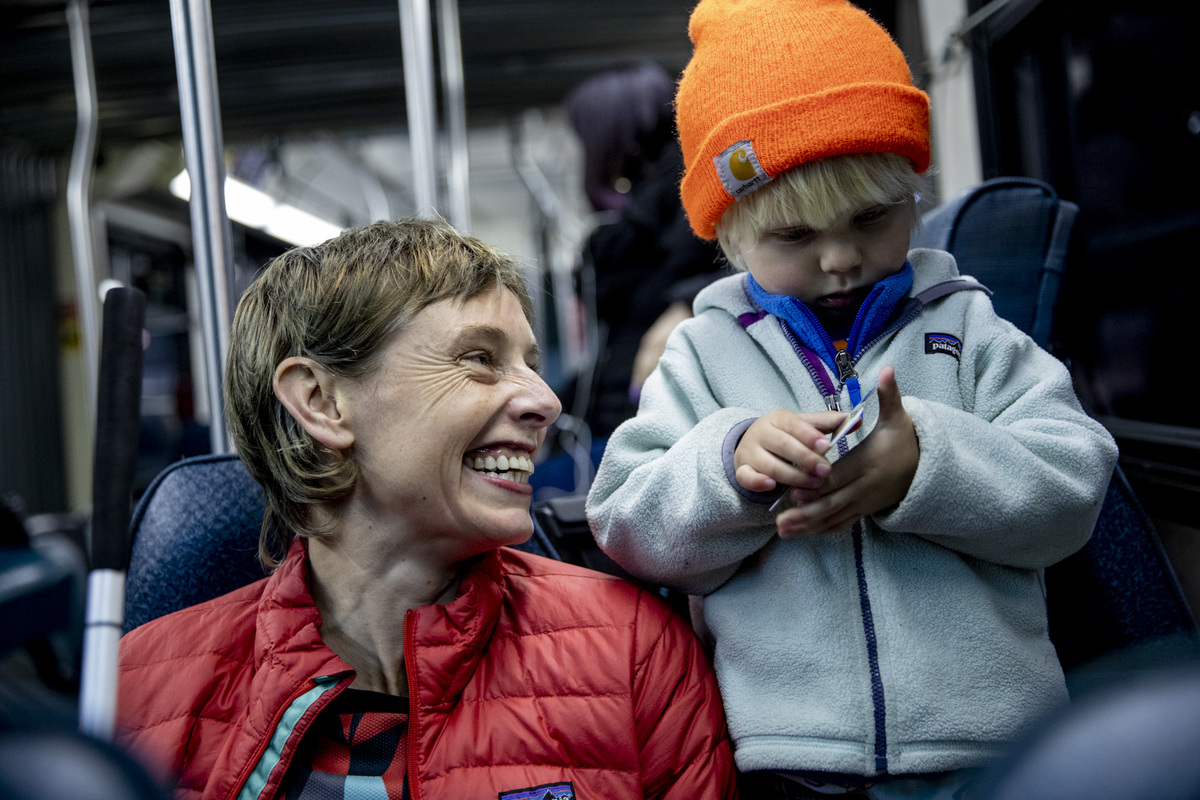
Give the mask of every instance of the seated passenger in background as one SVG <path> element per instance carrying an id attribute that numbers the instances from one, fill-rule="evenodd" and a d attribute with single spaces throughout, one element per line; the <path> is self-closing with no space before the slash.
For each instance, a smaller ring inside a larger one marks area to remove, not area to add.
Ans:
<path id="1" fill-rule="evenodd" d="M 614 432 L 589 497 L 588 515 L 602 549 L 633 574 L 703 597 L 703 622 L 711 635 L 744 797 L 962 798 L 973 772 L 1068 695 L 1048 632 L 1040 570 L 1080 548 L 1091 534 L 1117 455 L 1111 436 L 1082 411 L 1065 367 L 996 313 L 978 283 L 961 279 L 949 253 L 908 249 L 918 177 L 929 163 L 928 105 L 890 36 L 863 12 L 843 0 L 701 0 L 689 23 L 695 50 L 677 95 L 678 125 L 687 166 L 681 196 L 697 235 L 718 238 L 729 260 L 749 273 L 722 279 L 698 295 L 694 318 L 680 324 L 644 389 L 638 415 Z M 830 450 L 829 436 L 876 383 L 861 428 Z M 792 506 L 773 512 L 777 498 Z"/>
<path id="2" fill-rule="evenodd" d="M 683 164 L 672 117 L 673 81 L 661 68 L 650 62 L 640 62 L 587 79 L 563 101 L 571 125 L 584 147 L 586 193 L 595 212 L 612 212 L 615 219 L 594 229 L 584 246 L 583 258 L 593 274 L 597 320 L 603 329 L 593 381 L 594 393 L 584 417 L 594 438 L 605 437 L 636 412 L 636 395 L 662 351 L 666 335 L 680 319 L 690 316 L 691 303 L 699 290 L 727 272 L 716 244 L 693 236 L 679 198 L 678 183 Z M 577 385 L 576 392 L 587 392 L 593 387 Z"/>
<path id="3" fill-rule="evenodd" d="M 176 777 L 179 797 L 346 798 L 726 798 L 734 795 L 730 748 L 712 672 L 691 630 L 652 595 L 614 578 L 509 549 L 531 536 L 529 473 L 546 429 L 559 414 L 559 402 L 539 376 L 529 297 L 515 262 L 439 221 L 379 222 L 276 258 L 243 296 L 233 325 L 226 381 L 229 423 L 238 451 L 269 499 L 260 553 L 287 552 L 270 577 L 220 598 L 152 621 L 122 640 L 119 741 L 148 763 Z"/>

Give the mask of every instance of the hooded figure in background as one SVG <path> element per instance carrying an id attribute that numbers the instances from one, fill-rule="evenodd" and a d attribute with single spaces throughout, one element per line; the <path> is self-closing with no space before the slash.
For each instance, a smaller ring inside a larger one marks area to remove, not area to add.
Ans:
<path id="1" fill-rule="evenodd" d="M 595 438 L 605 437 L 636 412 L 641 383 L 653 368 L 674 323 L 691 315 L 691 302 L 700 289 L 725 273 L 718 247 L 692 234 L 678 194 L 684 162 L 675 135 L 673 112 L 674 82 L 661 68 L 645 61 L 591 78 L 574 89 L 564 102 L 570 122 L 583 145 L 585 156 L 585 190 L 594 210 L 616 214 L 615 221 L 596 228 L 583 250 L 584 275 L 593 274 L 597 318 L 601 331 L 600 352 L 593 381 L 594 395 L 584 416 Z"/>

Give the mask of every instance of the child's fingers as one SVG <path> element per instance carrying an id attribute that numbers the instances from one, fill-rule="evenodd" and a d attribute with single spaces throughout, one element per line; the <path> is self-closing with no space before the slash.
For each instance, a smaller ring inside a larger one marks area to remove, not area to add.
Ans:
<path id="1" fill-rule="evenodd" d="M 828 448 L 828 442 L 818 427 L 806 422 L 797 415 L 784 411 L 775 411 L 761 417 L 746 430 L 734 453 L 735 468 L 748 464 L 756 470 L 782 482 L 788 483 L 804 474 L 827 474 L 829 466 L 823 454 Z M 817 420 L 822 424 L 827 424 L 829 420 Z"/>
<path id="2" fill-rule="evenodd" d="M 735 478 L 741 486 L 752 491 L 771 491 L 781 484 L 806 488 L 818 488 L 832 468 L 824 454 L 830 448 L 826 431 L 836 429 L 846 415 L 837 411 L 803 415 L 777 409 L 759 418 L 745 432 L 734 453 Z"/>
<path id="3" fill-rule="evenodd" d="M 863 516 L 852 508 L 841 505 L 833 506 L 829 504 L 827 498 L 791 508 L 776 517 L 776 524 L 781 538 L 792 538 L 797 536 L 837 532 L 846 529 Z M 818 508 L 815 503 L 825 503 L 823 507 Z"/>
<path id="4" fill-rule="evenodd" d="M 832 411 L 802 414 L 785 413 L 772 420 L 776 426 L 810 447 L 816 446 L 818 442 L 824 442 L 824 448 L 828 447 L 827 435 L 835 431 L 845 421 L 847 414 L 844 412 Z"/>
<path id="5" fill-rule="evenodd" d="M 758 492 L 772 491 L 782 485 L 808 484 L 819 485 L 822 479 L 820 476 L 798 470 L 793 466 L 776 459 L 765 469 L 759 469 L 745 462 L 735 469 L 735 477 L 738 483 L 749 491 Z"/>
<path id="6" fill-rule="evenodd" d="M 759 432 L 757 440 L 763 448 L 779 458 L 805 472 L 813 472 L 818 464 L 828 465 L 825 455 L 830 446 L 827 434 L 837 429 L 847 416 L 842 412 L 825 412 L 801 415 L 787 412 L 775 412 Z M 828 470 L 820 470 L 824 474 Z"/>
<path id="7" fill-rule="evenodd" d="M 782 431 L 775 430 L 768 433 L 762 440 L 763 457 L 774 462 L 769 471 L 776 478 L 783 483 L 800 486 L 816 486 L 821 482 L 811 483 L 808 478 L 824 478 L 832 468 L 824 454 L 828 447 L 828 441 L 822 436 L 818 436 L 811 446 Z"/>
<path id="8" fill-rule="evenodd" d="M 808 488 L 793 486 L 788 490 L 787 497 L 788 502 L 795 504 L 807 503 L 818 499 L 829 492 L 828 479 L 825 480 L 820 487 L 812 488 Z"/>
<path id="9" fill-rule="evenodd" d="M 879 424 L 887 424 L 893 420 L 902 418 L 906 413 L 903 407 L 901 396 L 896 380 L 894 368 L 890 366 L 886 366 L 881 369 L 878 379 L 877 390 L 879 405 Z"/>
<path id="10" fill-rule="evenodd" d="M 742 461 L 736 468 L 735 474 L 740 484 L 751 491 L 769 491 L 780 485 L 814 487 L 819 486 L 830 469 L 830 465 L 820 456 L 804 449 L 794 456 L 801 464 L 793 463 L 785 457 L 764 449 L 748 451 Z"/>
<path id="11" fill-rule="evenodd" d="M 789 499 L 800 504 L 785 511 L 776 518 L 780 536 L 785 537 L 844 530 L 860 519 L 902 501 L 913 478 L 919 457 L 919 448 L 911 421 L 904 409 L 893 367 L 881 369 L 878 385 L 880 413 L 874 429 L 867 437 L 832 466 L 830 472 L 819 485 L 801 484 L 789 491 Z"/>
<path id="12" fill-rule="evenodd" d="M 795 490 L 790 494 L 803 496 L 802 502 L 777 516 L 776 521 L 780 536 L 786 538 L 797 535 L 827 533 L 844 530 L 860 519 L 872 512 L 867 499 L 862 496 L 865 485 L 863 481 L 851 481 L 848 485 L 829 491 L 825 485 L 818 490 Z"/>
<path id="13" fill-rule="evenodd" d="M 778 485 L 776 480 L 752 467 L 748 464 L 743 464 L 735 469 L 735 476 L 739 484 L 751 492 L 764 492 L 773 490 Z"/>

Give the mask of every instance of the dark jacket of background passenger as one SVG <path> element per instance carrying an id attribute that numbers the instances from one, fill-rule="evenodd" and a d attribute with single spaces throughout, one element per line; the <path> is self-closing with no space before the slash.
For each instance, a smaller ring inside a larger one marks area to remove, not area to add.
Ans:
<path id="1" fill-rule="evenodd" d="M 606 436 L 638 410 L 629 395 L 631 371 L 642 336 L 673 301 L 690 304 L 700 289 L 727 272 L 716 243 L 699 239 L 692 233 L 679 198 L 678 187 L 683 161 L 677 144 L 670 143 L 642 180 L 633 185 L 629 202 L 616 222 L 597 228 L 586 243 L 584 256 L 594 267 L 597 316 L 606 333 L 603 350 L 597 363 L 596 394 L 588 420 L 593 437 Z"/>

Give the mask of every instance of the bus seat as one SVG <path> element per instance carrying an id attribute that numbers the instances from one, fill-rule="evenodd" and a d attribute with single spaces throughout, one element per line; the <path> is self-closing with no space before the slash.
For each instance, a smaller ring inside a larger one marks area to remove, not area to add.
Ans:
<path id="1" fill-rule="evenodd" d="M 160 616 L 216 597 L 267 575 L 256 555 L 265 505 L 264 491 L 247 472 L 238 455 L 227 454 L 191 457 L 172 464 L 155 478 L 137 505 L 131 521 L 132 551 L 127 581 L 124 628 L 126 632 Z M 536 524 L 533 537 L 517 549 L 559 560 L 555 547 Z"/>
<path id="2" fill-rule="evenodd" d="M 131 519 L 132 550 L 126 589 L 125 632 L 159 616 L 215 597 L 266 576 L 256 554 L 265 504 L 264 492 L 245 469 L 237 455 L 205 455 L 181 460 L 169 466 L 153 480 L 140 500 Z"/>
<path id="3" fill-rule="evenodd" d="M 585 515 L 586 495 L 573 494 L 544 500 L 533 503 L 533 513 L 540 527 L 550 539 L 564 561 L 630 580 L 636 580 L 600 549 L 593 537 Z"/>
<path id="4" fill-rule="evenodd" d="M 959 194 L 956 198 L 924 214 L 920 230 L 913 237 L 910 247 L 944 249 L 956 257 L 961 272 L 975 277 L 995 292 L 992 300 L 998 314 L 1016 325 L 1044 348 L 1050 348 L 1054 312 L 1065 267 L 1068 245 L 1078 208 L 1074 203 L 1060 199 L 1049 184 L 1028 178 L 1005 177 L 988 180 Z"/>
<path id="5" fill-rule="evenodd" d="M 1190 800 L 1200 797 L 1200 762 L 1194 757 L 1200 745 L 1200 665 L 1194 662 L 1163 668 L 1125 671 L 1091 690 L 1079 700 L 1061 708 L 1036 725 L 1001 758 L 987 768 L 970 795 L 979 800 Z"/>
<path id="6" fill-rule="evenodd" d="M 1101 513 L 1089 543 L 1081 550 L 1046 570 L 1047 609 L 1051 637 L 1065 671 L 1097 663 L 1101 657 L 1127 653 L 1142 648 L 1162 648 L 1165 655 L 1200 655 L 1200 643 L 1195 620 L 1154 527 L 1118 465 L 1108 487 Z"/>
<path id="7" fill-rule="evenodd" d="M 1050 632 L 1065 670 L 1069 670 L 1130 649 L 1155 645 L 1196 647 L 1196 624 L 1157 534 L 1118 465 L 1111 480 L 1093 536 L 1084 549 L 1046 570 L 1047 603 Z M 1070 232 L 1078 212 L 1076 204 L 1061 200 L 1050 186 L 1034 179 L 1006 177 L 985 181 L 922 216 L 922 229 L 914 238 L 911 246 L 941 248 L 955 255 L 961 272 L 975 277 L 994 291 L 992 302 L 998 314 L 1021 328 L 1045 348 L 1050 344 L 1061 279 L 1066 269 Z"/>

